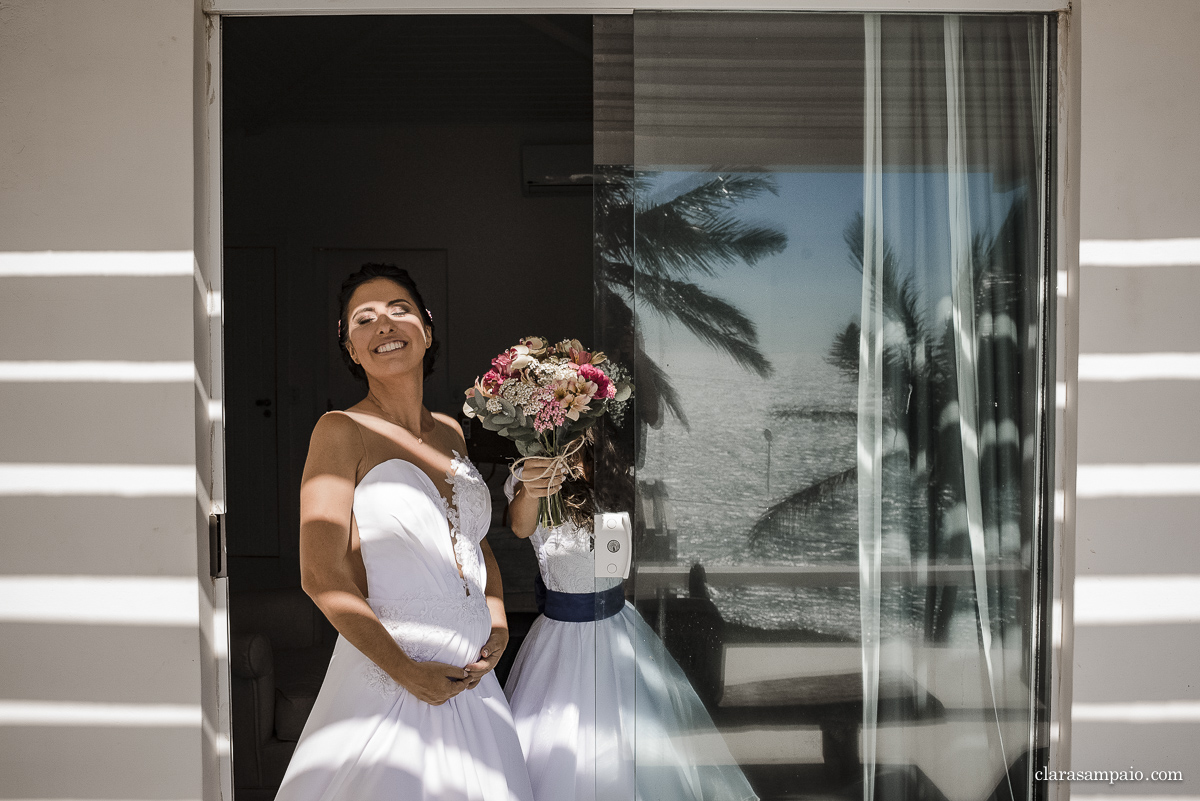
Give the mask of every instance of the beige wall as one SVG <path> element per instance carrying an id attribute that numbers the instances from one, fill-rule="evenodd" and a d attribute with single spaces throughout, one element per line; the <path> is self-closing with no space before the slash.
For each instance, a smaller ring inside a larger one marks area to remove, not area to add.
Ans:
<path id="1" fill-rule="evenodd" d="M 1200 76 L 1200 4 L 1192 0 L 1082 0 L 1081 237 L 1084 243 L 1080 280 L 1079 490 L 1076 549 L 1077 589 L 1072 766 L 1077 769 L 1175 769 L 1185 771 L 1184 783 L 1074 784 L 1073 796 L 1200 795 L 1200 616 L 1200 547 L 1196 542 L 1200 495 L 1194 488 L 1154 497 L 1131 497 L 1148 465 L 1186 466 L 1200 464 L 1200 380 L 1093 381 L 1096 354 L 1200 353 L 1200 257 L 1194 250 L 1181 266 L 1099 266 L 1088 254 L 1112 253 L 1112 246 L 1089 241 L 1200 238 L 1200 102 L 1196 91 Z M 1096 465 L 1117 465 L 1120 489 L 1108 491 L 1096 484 Z M 1109 605 L 1122 592 L 1132 593 L 1123 614 L 1137 614 L 1142 620 L 1119 625 Z M 1166 598 L 1171 580 L 1182 583 L 1183 601 Z M 1145 260 L 1145 245 L 1126 261 Z M 1190 597 L 1191 620 L 1169 621 L 1184 615 Z M 1146 718 L 1145 722 L 1129 722 L 1134 711 Z M 1146 588 L 1136 583 L 1137 577 L 1149 577 Z"/>
<path id="2" fill-rule="evenodd" d="M 193 360 L 193 21 L 193 0 L 18 0 L 0 5 L 0 350 L 8 380 L 0 381 L 0 643 L 0 796 L 7 798 L 195 799 L 202 796 L 201 653 L 197 573 L 207 568 L 198 555 L 196 521 L 208 512 L 198 508 L 195 488 L 197 391 L 190 366 Z M 151 381 L 82 381 L 82 362 L 145 362 Z M 42 473 L 16 468 L 39 479 L 37 486 L 17 486 L 12 466 L 41 465 Z M 31 361 L 59 374 L 56 381 L 30 376 Z M 128 275 L 143 267 L 154 275 Z"/>

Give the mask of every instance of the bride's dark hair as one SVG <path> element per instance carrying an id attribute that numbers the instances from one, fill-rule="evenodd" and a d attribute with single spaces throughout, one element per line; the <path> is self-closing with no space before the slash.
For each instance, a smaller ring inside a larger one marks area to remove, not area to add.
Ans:
<path id="1" fill-rule="evenodd" d="M 376 263 L 367 263 L 343 280 L 338 297 L 339 321 L 337 329 L 339 346 L 344 360 L 351 373 L 362 382 L 367 383 L 367 376 L 362 367 L 351 359 L 347 346 L 349 331 L 349 303 L 354 293 L 359 286 L 377 278 L 387 279 L 406 289 L 420 309 L 423 316 L 431 331 L 430 338 L 423 360 L 424 377 L 428 377 L 433 371 L 439 344 L 432 315 L 426 306 L 415 282 L 407 271 L 392 264 Z"/>

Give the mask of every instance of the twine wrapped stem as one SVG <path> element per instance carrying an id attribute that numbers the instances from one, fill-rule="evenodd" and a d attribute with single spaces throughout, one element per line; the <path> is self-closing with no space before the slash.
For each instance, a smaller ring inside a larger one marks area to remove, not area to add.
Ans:
<path id="1" fill-rule="evenodd" d="M 519 458 L 512 464 L 511 471 L 516 478 L 523 483 L 552 477 L 560 471 L 564 473 L 564 479 L 579 479 L 585 475 L 582 464 L 575 459 L 584 446 L 584 436 L 579 436 L 569 442 L 559 450 L 557 441 L 552 448 L 543 443 L 546 450 L 544 454 Z M 548 529 L 557 528 L 566 521 L 566 513 L 562 493 L 558 492 L 548 497 L 538 498 L 539 525 Z M 530 458 L 547 458 L 551 460 L 549 465 L 537 475 L 524 476 L 523 464 Z"/>

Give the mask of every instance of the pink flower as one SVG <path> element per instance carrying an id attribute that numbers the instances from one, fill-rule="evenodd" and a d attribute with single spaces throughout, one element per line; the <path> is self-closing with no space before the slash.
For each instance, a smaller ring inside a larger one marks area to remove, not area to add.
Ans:
<path id="1" fill-rule="evenodd" d="M 494 369 L 484 375 L 480 380 L 480 384 L 485 391 L 491 395 L 497 394 L 506 377 Z"/>
<path id="2" fill-rule="evenodd" d="M 597 367 L 589 363 L 590 364 L 581 364 L 578 369 L 580 377 L 595 384 L 597 388 L 595 395 L 603 399 L 612 399 L 615 395 L 615 388 L 611 381 L 605 373 Z"/>
<path id="3" fill-rule="evenodd" d="M 510 367 L 517 354 L 513 349 L 509 349 L 495 357 L 491 363 L 494 369 L 492 372 L 496 372 L 500 375 L 506 377 L 511 375 Z"/>
<path id="4" fill-rule="evenodd" d="M 558 403 L 554 402 L 554 391 L 547 388 L 540 391 L 535 396 L 545 401 L 543 406 L 539 410 L 534 419 L 534 428 L 539 434 L 563 424 L 566 417 L 566 410 Z"/>

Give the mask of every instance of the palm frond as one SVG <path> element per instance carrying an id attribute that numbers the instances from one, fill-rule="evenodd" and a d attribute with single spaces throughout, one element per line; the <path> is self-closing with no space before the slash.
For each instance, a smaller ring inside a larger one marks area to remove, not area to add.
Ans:
<path id="1" fill-rule="evenodd" d="M 662 203 L 652 203 L 638 206 L 637 213 L 641 213 L 665 206 L 674 207 L 693 219 L 702 220 L 706 218 L 714 219 L 722 212 L 730 210 L 742 202 L 769 193 L 778 196 L 778 186 L 772 175 L 719 174 L 705 182 Z M 635 182 L 635 189 L 640 190 L 639 197 L 646 198 L 652 194 L 649 190 L 649 182 L 654 176 L 643 172 Z"/>
<path id="2" fill-rule="evenodd" d="M 637 299 L 664 318 L 679 322 L 698 338 L 718 350 L 724 351 L 737 363 L 764 377 L 770 376 L 775 369 L 758 348 L 758 335 L 755 323 L 735 306 L 692 283 L 641 273 L 634 277 L 629 266 L 606 263 L 603 268 L 608 279 L 618 286 L 632 286 L 636 280 Z"/>
<path id="3" fill-rule="evenodd" d="M 848 484 L 857 481 L 857 465 L 828 476 L 789 495 L 766 510 L 755 523 L 749 534 L 749 539 L 751 543 L 762 537 L 781 533 L 790 534 L 797 530 L 803 516 L 809 513 L 822 500 Z"/>
<path id="4" fill-rule="evenodd" d="M 842 331 L 836 334 L 829 353 L 825 356 L 825 361 L 838 369 L 850 379 L 857 381 L 859 368 L 860 326 L 854 322 L 850 322 Z"/>
<path id="5" fill-rule="evenodd" d="M 640 343 L 635 357 L 635 381 L 638 389 L 635 396 L 640 419 L 656 428 L 661 424 L 663 409 L 670 412 L 685 428 L 690 430 L 690 424 L 677 391 L 674 387 L 665 371 L 641 348 Z M 650 404 L 654 404 L 656 408 L 649 408 Z M 648 387 L 651 391 L 647 394 Z"/>
<path id="6" fill-rule="evenodd" d="M 886 240 L 883 244 L 883 258 L 880 267 L 881 272 L 882 306 L 885 315 L 903 326 L 910 348 L 920 341 L 929 338 L 919 306 L 919 296 L 912 275 L 900 276 L 899 258 L 894 248 Z M 857 212 L 843 229 L 843 239 L 849 250 L 849 262 L 860 274 L 863 270 L 864 230 L 863 214 Z"/>
<path id="7" fill-rule="evenodd" d="M 634 231 L 636 262 L 640 270 L 660 275 L 686 278 L 698 273 L 709 276 L 716 275 L 720 270 L 743 262 L 752 265 L 766 257 L 783 251 L 787 244 L 787 235 L 772 227 L 747 224 L 730 216 L 701 220 L 694 219 L 669 203 L 637 214 Z"/>

